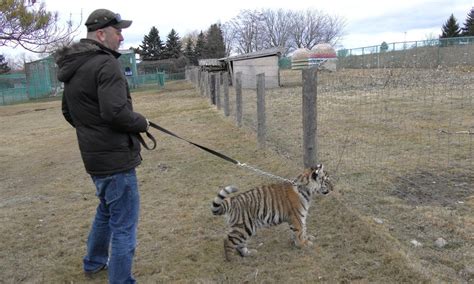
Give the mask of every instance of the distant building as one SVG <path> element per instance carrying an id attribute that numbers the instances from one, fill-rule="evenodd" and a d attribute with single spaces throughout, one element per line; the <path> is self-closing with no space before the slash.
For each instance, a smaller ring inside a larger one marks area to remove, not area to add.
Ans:
<path id="1" fill-rule="evenodd" d="M 217 59 L 199 59 L 199 67 L 200 71 L 213 73 L 220 72 L 228 72 L 231 84 L 235 86 L 236 75 L 238 72 L 242 72 L 242 88 L 256 88 L 256 76 L 261 73 L 265 73 L 265 88 L 275 88 L 280 86 L 280 75 L 279 60 L 283 50 L 279 48 L 272 48 L 265 50 Z"/>
<path id="2" fill-rule="evenodd" d="M 233 84 L 235 84 L 235 77 L 238 72 L 242 72 L 242 88 L 256 88 L 256 74 L 265 73 L 265 88 L 275 88 L 280 86 L 280 77 L 279 60 L 283 51 L 281 48 L 272 48 L 265 50 L 233 56 L 221 59 L 226 62 Z"/>
<path id="3" fill-rule="evenodd" d="M 321 43 L 313 47 L 309 53 L 309 59 L 311 63 L 320 66 L 320 69 L 330 71 L 336 71 L 337 63 L 337 54 L 334 48 L 329 44 L 325 43 Z"/>
<path id="4" fill-rule="evenodd" d="M 137 70 L 137 65 L 135 52 L 132 50 L 120 50 L 118 51 L 122 54 L 119 58 L 124 75 L 129 76 L 134 76 L 138 75 Z"/>
<path id="5" fill-rule="evenodd" d="M 199 61 L 198 59 L 198 64 L 201 71 L 214 72 L 219 72 L 226 71 L 227 69 L 224 59 L 200 59 Z"/>
<path id="6" fill-rule="evenodd" d="M 303 69 L 314 68 L 318 68 L 321 70 L 336 71 L 337 63 L 337 55 L 335 49 L 329 44 L 323 43 L 315 45 L 311 50 L 304 48 L 297 49 L 292 56 L 292 69 L 296 70 Z"/>

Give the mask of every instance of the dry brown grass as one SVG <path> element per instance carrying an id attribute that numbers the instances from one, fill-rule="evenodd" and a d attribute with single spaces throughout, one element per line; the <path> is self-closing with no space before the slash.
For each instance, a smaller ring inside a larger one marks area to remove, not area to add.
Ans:
<path id="1" fill-rule="evenodd" d="M 293 282 L 375 282 L 379 283 L 457 281 L 463 279 L 455 274 L 440 275 L 430 266 L 432 254 L 423 257 L 423 248 L 414 253 L 399 236 L 396 223 L 391 220 L 382 225 L 376 224 L 367 212 L 359 209 L 368 203 L 353 193 L 361 191 L 365 197 L 383 185 L 379 180 L 351 171 L 347 179 L 338 181 L 337 188 L 345 195 L 335 194 L 316 200 L 310 210 L 307 229 L 316 236 L 315 247 L 308 249 L 297 249 L 290 246 L 288 226 L 284 225 L 260 231 L 249 245 L 260 250 L 256 257 L 238 259 L 231 263 L 223 262 L 224 221 L 211 215 L 210 206 L 219 186 L 234 184 L 243 189 L 272 181 L 228 163 L 174 138 L 155 132 L 159 142 L 156 151 L 143 151 L 144 162 L 138 169 L 142 204 L 135 267 L 136 279 L 142 283 L 167 282 L 189 283 L 244 282 L 288 283 Z M 7 283 L 85 283 L 81 266 L 87 235 L 97 202 L 92 183 L 82 166 L 74 131 L 61 116 L 59 101 L 0 107 L 0 197 L 1 234 L 0 255 L 0 279 Z M 239 160 L 285 177 L 293 177 L 301 170 L 298 156 L 286 158 L 271 149 L 265 150 L 258 149 L 254 133 L 235 127 L 233 122 L 209 106 L 207 99 L 199 97 L 189 84 L 172 82 L 163 90 L 138 92 L 134 94 L 135 108 L 155 122 L 182 136 L 227 154 Z M 410 229 L 430 219 L 426 226 L 457 232 L 460 242 L 469 240 L 468 230 L 458 224 L 463 221 L 472 221 L 472 211 L 460 216 L 445 209 L 430 210 L 428 206 L 414 208 L 385 192 L 374 195 L 375 211 L 380 211 L 385 203 Z M 460 272 L 467 263 L 464 259 L 456 263 L 448 263 Z M 420 219 L 412 220 L 411 209 L 420 213 Z M 106 275 L 95 281 L 100 284 L 105 281 Z M 371 188 L 357 188 L 362 184 L 369 184 Z M 469 247 L 461 242 L 456 249 Z"/>
<path id="2" fill-rule="evenodd" d="M 421 260 L 425 269 L 432 277 L 448 281 L 467 281 L 473 278 L 474 258 L 473 238 L 474 232 L 474 219 L 472 199 L 474 192 L 473 152 L 474 138 L 471 134 L 449 135 L 439 131 L 474 130 L 474 86 L 469 70 L 455 68 L 447 70 L 345 70 L 330 74 L 320 72 L 318 90 L 318 150 L 320 160 L 333 170 L 340 189 L 345 193 L 342 200 L 369 219 L 375 218 L 384 220 L 382 226 L 403 246 L 405 251 Z M 301 74 L 295 71 L 284 71 L 283 82 L 287 87 L 266 91 L 268 139 L 277 152 L 296 161 L 301 162 Z M 255 92 L 248 90 L 243 93 L 245 126 L 255 128 L 256 123 L 255 104 Z M 448 240 L 448 245 L 441 249 L 433 244 L 438 237 Z M 414 240 L 422 242 L 423 248 L 414 248 L 409 241 Z"/>

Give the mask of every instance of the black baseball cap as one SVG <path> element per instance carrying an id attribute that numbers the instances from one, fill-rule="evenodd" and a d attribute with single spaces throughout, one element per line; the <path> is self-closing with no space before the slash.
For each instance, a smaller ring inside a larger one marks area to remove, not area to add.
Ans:
<path id="1" fill-rule="evenodd" d="M 122 29 L 127 28 L 132 24 L 132 21 L 126 20 L 121 19 L 121 15 L 106 9 L 97 9 L 90 14 L 85 24 L 87 27 L 88 32 L 94 31 L 100 29 L 110 26 L 112 26 L 118 29 Z"/>

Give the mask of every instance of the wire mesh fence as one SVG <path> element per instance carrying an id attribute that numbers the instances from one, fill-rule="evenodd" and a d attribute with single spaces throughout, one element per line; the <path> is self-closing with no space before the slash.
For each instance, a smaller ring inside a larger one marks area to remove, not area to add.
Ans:
<path id="1" fill-rule="evenodd" d="M 63 89 L 63 84 L 57 80 L 57 76 L 58 68 L 54 61 L 53 56 L 49 56 L 43 59 L 25 63 L 25 69 L 23 73 L 0 75 L 0 105 L 6 105 L 25 102 L 32 100 L 61 96 Z M 135 53 L 129 51 L 125 51 L 119 58 L 120 63 L 130 88 L 135 89 L 140 87 L 153 85 L 159 87 L 163 87 L 166 81 L 180 80 L 184 80 L 184 72 L 174 73 L 153 71 L 143 74 L 139 74 L 137 70 L 137 63 L 135 57 Z"/>
<path id="2" fill-rule="evenodd" d="M 395 193 L 400 186 L 425 190 L 428 195 L 434 186 L 443 187 L 454 195 L 459 194 L 465 197 L 473 194 L 474 180 L 474 84 L 470 67 L 456 68 L 428 69 L 347 69 L 332 73 L 318 72 L 317 85 L 317 149 L 318 161 L 324 163 L 343 187 L 354 189 L 374 186 L 382 191 L 390 189 Z M 265 89 L 266 144 L 275 149 L 279 153 L 303 165 L 302 91 L 301 70 L 283 70 L 280 76 L 282 88 Z M 235 86 L 229 88 L 229 116 L 235 119 L 238 108 L 242 109 L 242 126 L 257 132 L 258 126 L 257 97 L 256 89 L 242 89 L 242 106 L 237 106 Z M 359 203 L 373 209 L 377 207 L 370 203 L 373 192 L 361 190 L 353 196 L 360 199 Z M 253 76 L 242 74 L 242 80 L 256 80 Z"/>
<path id="3" fill-rule="evenodd" d="M 23 101 L 28 99 L 26 91 L 26 75 L 22 73 L 13 73 L 11 74 L 4 74 L 0 75 L 0 105 L 6 105 L 15 103 Z"/>
<path id="4" fill-rule="evenodd" d="M 474 37 L 457 37 L 451 38 L 417 41 L 398 42 L 366 47 L 350 49 L 343 49 L 338 51 L 338 68 L 435 68 L 439 66 L 450 67 L 454 67 L 462 65 L 474 65 Z"/>

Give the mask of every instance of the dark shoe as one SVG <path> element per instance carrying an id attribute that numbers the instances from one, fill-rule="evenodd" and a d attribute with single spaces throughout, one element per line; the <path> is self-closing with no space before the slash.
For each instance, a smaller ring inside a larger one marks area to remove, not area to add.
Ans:
<path id="1" fill-rule="evenodd" d="M 88 278 L 92 278 L 100 272 L 102 271 L 106 271 L 108 268 L 107 264 L 104 264 L 104 265 L 94 270 L 90 271 L 84 271 L 85 276 Z"/>

